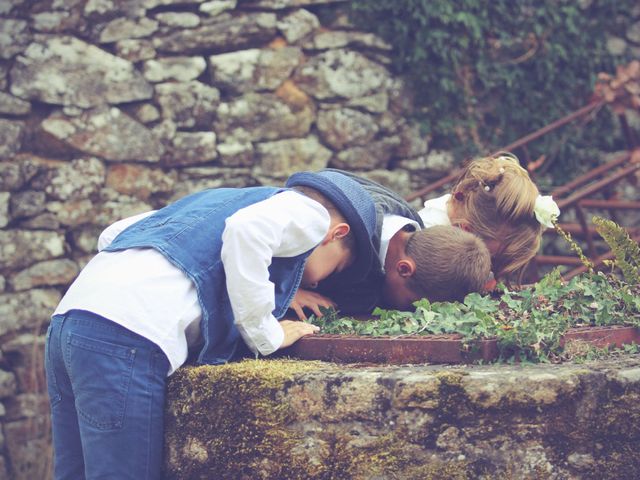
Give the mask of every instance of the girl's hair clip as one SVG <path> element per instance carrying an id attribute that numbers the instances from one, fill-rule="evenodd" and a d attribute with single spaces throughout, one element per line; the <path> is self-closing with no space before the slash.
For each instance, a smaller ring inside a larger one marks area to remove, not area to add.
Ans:
<path id="1" fill-rule="evenodd" d="M 505 171 L 504 167 L 500 167 L 499 170 L 499 172 L 501 175 L 505 173 Z"/>
<path id="2" fill-rule="evenodd" d="M 484 191 L 489 192 L 490 192 L 491 188 L 489 185 L 486 185 L 483 187 Z"/>

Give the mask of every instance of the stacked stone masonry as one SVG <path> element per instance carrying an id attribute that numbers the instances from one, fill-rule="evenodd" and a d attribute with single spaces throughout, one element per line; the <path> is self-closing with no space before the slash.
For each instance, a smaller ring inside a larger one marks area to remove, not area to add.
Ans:
<path id="1" fill-rule="evenodd" d="M 432 150 L 417 126 L 407 120 L 413 97 L 402 80 L 390 72 L 391 47 L 372 33 L 355 30 L 341 10 L 342 0 L 0 0 L 0 478 L 22 479 L 47 478 L 49 445 L 48 410 L 42 366 L 44 336 L 50 315 L 68 285 L 95 251 L 97 235 L 112 221 L 162 206 L 188 193 L 205 188 L 222 186 L 279 185 L 293 171 L 331 166 L 359 172 L 405 194 L 444 174 L 454 162 L 450 153 Z M 633 44 L 619 39 L 614 48 L 633 48 Z"/>

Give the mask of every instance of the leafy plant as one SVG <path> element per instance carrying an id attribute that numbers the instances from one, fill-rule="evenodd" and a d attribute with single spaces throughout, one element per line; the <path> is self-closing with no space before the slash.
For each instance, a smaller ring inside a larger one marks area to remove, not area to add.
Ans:
<path id="1" fill-rule="evenodd" d="M 640 287 L 626 284 L 616 277 L 599 273 L 587 274 L 573 278 L 570 282 L 563 281 L 558 270 L 554 270 L 532 287 L 512 292 L 501 284 L 498 293 L 492 296 L 484 296 L 474 293 L 467 296 L 463 302 L 440 302 L 432 303 L 425 299 L 416 302 L 414 312 L 379 309 L 374 310 L 372 319 L 364 321 L 349 317 L 342 317 L 334 310 L 326 310 L 322 318 L 311 317 L 310 321 L 321 328 L 321 333 L 351 335 L 393 336 L 458 333 L 467 345 L 481 338 L 496 338 L 503 358 L 519 357 L 536 361 L 558 360 L 562 358 L 560 342 L 562 335 L 571 327 L 579 326 L 640 325 Z"/>
<path id="2" fill-rule="evenodd" d="M 615 261 L 609 263 L 612 267 L 616 267 L 620 269 L 626 282 L 630 284 L 636 284 L 640 283 L 640 245 L 636 242 L 632 240 L 626 230 L 612 221 L 599 217 L 595 216 L 591 219 L 595 225 L 598 232 L 609 246 L 615 257 Z"/>
<path id="3" fill-rule="evenodd" d="M 564 281 L 558 269 L 553 270 L 534 285 L 520 290 L 510 290 L 503 284 L 499 284 L 493 295 L 468 294 L 463 302 L 429 302 L 426 298 L 415 302 L 415 312 L 380 309 L 374 309 L 372 318 L 366 321 L 341 316 L 334 309 L 323 309 L 324 317 L 310 317 L 311 323 L 319 326 L 322 333 L 398 337 L 408 335 L 443 334 L 458 333 L 466 344 L 485 338 L 496 338 L 502 358 L 523 361 L 559 361 L 573 356 L 561 350 L 561 337 L 570 327 L 589 326 L 629 325 L 640 327 L 640 284 L 637 280 L 640 261 L 640 246 L 630 238 L 623 228 L 608 220 L 593 218 L 600 232 L 616 255 L 616 265 L 622 269 L 626 282 L 614 275 L 596 272 L 577 244 L 555 224 L 556 228 L 571 245 L 589 269 L 588 273 L 573 278 L 568 282 Z M 599 353 L 594 349 L 587 349 L 591 356 Z"/>
<path id="4" fill-rule="evenodd" d="M 582 249 L 573 239 L 570 234 L 561 228 L 557 222 L 554 222 L 553 225 L 556 232 L 566 241 L 570 248 L 578 257 L 582 263 L 588 270 L 592 274 L 594 271 L 594 266 L 592 262 L 586 257 Z"/>
<path id="5" fill-rule="evenodd" d="M 586 341 L 577 340 L 566 344 L 562 354 L 563 359 L 570 360 L 577 363 L 581 363 L 588 361 L 598 360 L 628 354 L 638 354 L 640 350 L 636 343 L 626 344 L 619 348 L 608 346 L 599 348 Z"/>

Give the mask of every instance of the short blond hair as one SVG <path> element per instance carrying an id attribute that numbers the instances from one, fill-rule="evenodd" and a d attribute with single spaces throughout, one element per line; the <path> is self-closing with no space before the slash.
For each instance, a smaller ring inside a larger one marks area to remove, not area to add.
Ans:
<path id="1" fill-rule="evenodd" d="M 512 154 L 505 152 L 495 156 L 476 159 L 469 164 L 452 189 L 453 215 L 452 224 L 466 222 L 473 232 L 484 240 L 497 242 L 499 247 L 492 257 L 493 270 L 496 276 L 507 276 L 521 269 L 534 257 L 540 246 L 543 227 L 534 216 L 534 208 L 539 192 L 526 170 L 519 163 L 518 159 Z"/>
<path id="2" fill-rule="evenodd" d="M 431 227 L 413 233 L 406 244 L 405 253 L 412 258 L 416 265 L 415 273 L 407 280 L 407 286 L 417 295 L 427 298 L 431 301 L 462 301 L 467 294 L 474 292 L 482 292 L 487 281 L 491 279 L 491 263 L 489 251 L 483 241 L 475 235 L 458 228 L 440 225 Z"/>

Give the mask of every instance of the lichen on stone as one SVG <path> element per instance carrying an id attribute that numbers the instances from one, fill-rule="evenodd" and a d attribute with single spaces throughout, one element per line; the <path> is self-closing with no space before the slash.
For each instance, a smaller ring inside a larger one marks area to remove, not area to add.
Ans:
<path id="1" fill-rule="evenodd" d="M 285 471 L 296 475 L 295 459 L 289 454 L 300 435 L 285 426 L 292 415 L 288 403 L 279 398 L 278 394 L 287 382 L 293 381 L 296 375 L 321 368 L 321 363 L 283 360 L 247 360 L 218 366 L 185 367 L 177 371 L 168 383 L 168 395 L 172 400 L 168 406 L 166 416 L 165 453 L 172 467 L 166 473 L 167 478 L 208 478 L 215 473 L 216 478 L 280 478 Z"/>
<path id="2" fill-rule="evenodd" d="M 640 358 L 631 357 L 614 361 L 564 366 L 490 366 L 442 367 L 415 365 L 411 367 L 347 365 L 277 359 L 247 361 L 219 366 L 182 368 L 169 380 L 165 456 L 167 478 L 192 479 L 380 480 L 384 479 L 499 480 L 514 479 L 532 480 L 580 478 L 586 480 L 640 478 L 640 457 L 636 447 L 640 441 L 640 415 L 637 410 L 640 388 L 631 373 L 639 366 Z M 539 402 L 540 392 L 547 392 L 549 401 Z"/>

